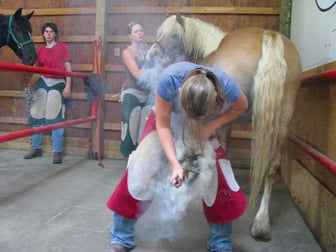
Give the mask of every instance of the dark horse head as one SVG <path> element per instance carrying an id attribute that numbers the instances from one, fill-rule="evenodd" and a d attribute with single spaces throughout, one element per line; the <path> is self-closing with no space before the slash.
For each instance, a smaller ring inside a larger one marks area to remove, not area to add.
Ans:
<path id="1" fill-rule="evenodd" d="M 20 8 L 12 15 L 0 15 L 0 47 L 1 47 L 6 45 L 12 49 L 19 58 L 23 60 L 23 64 L 30 65 L 34 64 L 37 56 L 36 53 L 35 46 L 32 39 L 32 30 L 31 25 L 29 21 L 34 12 L 34 11 L 27 15 L 22 15 L 22 8 Z"/>

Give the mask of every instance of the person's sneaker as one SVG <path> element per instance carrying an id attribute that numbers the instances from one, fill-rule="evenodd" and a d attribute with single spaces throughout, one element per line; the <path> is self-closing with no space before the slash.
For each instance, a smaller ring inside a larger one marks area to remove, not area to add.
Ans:
<path id="1" fill-rule="evenodd" d="M 53 157 L 53 163 L 55 164 L 59 164 L 63 162 L 62 157 L 62 152 L 54 152 Z"/>
<path id="2" fill-rule="evenodd" d="M 107 251 L 110 252 L 126 252 L 131 250 L 134 248 L 129 248 L 125 247 L 120 244 L 114 243 L 116 244 L 111 244 L 111 249 Z"/>
<path id="3" fill-rule="evenodd" d="M 23 157 L 25 158 L 23 159 L 32 159 L 37 157 L 41 157 L 42 155 L 42 150 L 40 149 L 33 149 Z"/>

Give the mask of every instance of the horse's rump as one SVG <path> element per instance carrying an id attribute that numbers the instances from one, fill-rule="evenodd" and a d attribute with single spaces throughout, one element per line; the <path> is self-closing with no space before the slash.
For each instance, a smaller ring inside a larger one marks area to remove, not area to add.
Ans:
<path id="1" fill-rule="evenodd" d="M 247 96 L 249 99 L 250 104 L 252 100 L 250 97 L 250 91 L 253 85 L 253 78 L 258 66 L 258 62 L 261 56 L 261 51 L 262 39 L 264 30 L 259 28 L 245 28 L 229 33 L 224 37 L 216 51 L 199 62 L 202 64 L 217 67 L 221 69 L 237 82 L 242 90 Z"/>
<path id="2" fill-rule="evenodd" d="M 252 114 L 253 120 L 252 155 L 251 159 L 252 177 L 252 190 L 250 201 L 253 204 L 268 170 L 275 165 L 278 166 L 278 163 L 272 163 L 276 158 L 285 140 L 285 135 L 289 121 L 293 111 L 295 96 L 300 83 L 300 63 L 297 51 L 287 38 L 286 38 L 279 33 L 258 28 L 245 28 L 233 32 L 226 35 L 221 42 L 217 50 L 201 61 L 202 64 L 218 67 L 230 75 L 238 84 L 249 100 L 249 110 Z"/>

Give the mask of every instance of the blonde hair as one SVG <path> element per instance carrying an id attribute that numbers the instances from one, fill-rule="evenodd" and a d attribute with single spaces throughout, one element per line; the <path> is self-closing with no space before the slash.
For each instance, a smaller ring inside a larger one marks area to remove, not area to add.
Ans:
<path id="1" fill-rule="evenodd" d="M 202 123 L 202 119 L 208 116 L 217 109 L 222 107 L 225 102 L 225 98 L 222 91 L 221 91 L 219 82 L 216 76 L 209 70 L 202 68 L 197 68 L 189 73 L 185 78 L 182 85 L 179 96 L 179 101 L 185 115 L 182 125 L 183 139 L 187 128 L 199 147 L 203 150 Z"/>

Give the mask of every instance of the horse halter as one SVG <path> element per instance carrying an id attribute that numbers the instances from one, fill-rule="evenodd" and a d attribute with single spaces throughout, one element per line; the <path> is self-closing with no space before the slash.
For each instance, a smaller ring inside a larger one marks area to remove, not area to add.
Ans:
<path id="1" fill-rule="evenodd" d="M 23 42 L 19 42 L 14 33 L 11 26 L 12 26 L 13 15 L 10 15 L 9 20 L 8 28 L 7 43 L 8 44 L 10 38 L 12 38 L 12 39 L 16 44 L 17 45 L 19 50 L 22 50 L 23 46 L 24 46 L 30 43 L 33 43 L 33 40 L 31 39 L 28 40 Z"/>

